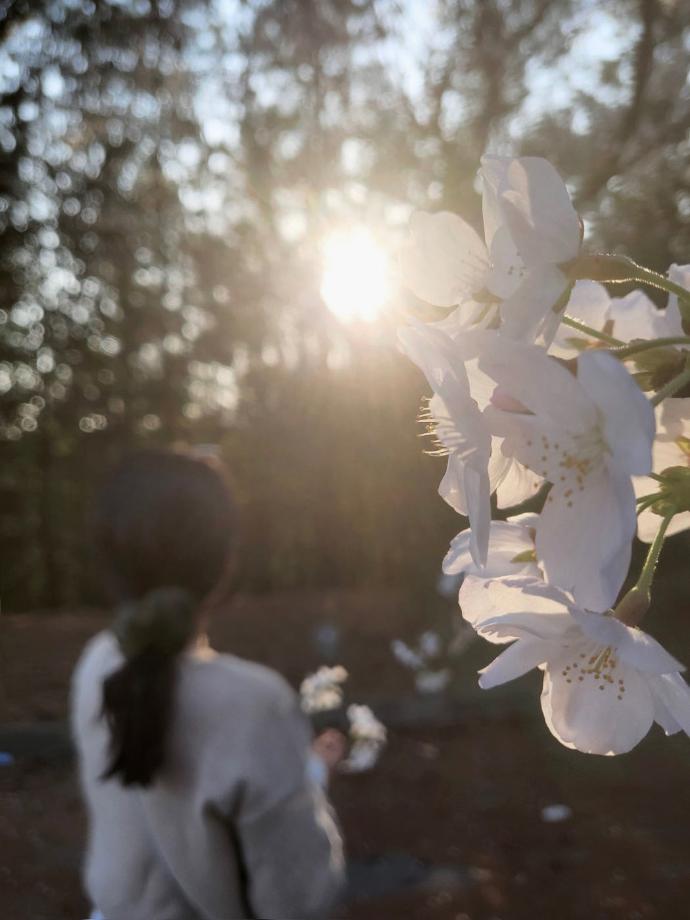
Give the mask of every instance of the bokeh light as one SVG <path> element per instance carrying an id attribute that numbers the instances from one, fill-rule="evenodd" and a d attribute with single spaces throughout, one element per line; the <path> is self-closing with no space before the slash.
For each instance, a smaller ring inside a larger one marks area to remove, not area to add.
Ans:
<path id="1" fill-rule="evenodd" d="M 321 287 L 321 294 L 329 310 L 343 322 L 348 323 L 359 321 L 370 323 L 376 320 L 391 297 L 391 277 L 388 253 L 370 231 L 363 227 L 354 227 L 346 230 L 335 231 L 325 238 L 323 245 L 323 271 Z"/>

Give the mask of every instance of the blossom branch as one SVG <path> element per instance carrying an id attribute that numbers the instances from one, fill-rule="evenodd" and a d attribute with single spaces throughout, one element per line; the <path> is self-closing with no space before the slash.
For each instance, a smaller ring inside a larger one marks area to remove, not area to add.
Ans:
<path id="1" fill-rule="evenodd" d="M 685 345 L 690 346 L 690 336 L 672 336 L 646 340 L 640 340 L 621 347 L 615 347 L 610 350 L 611 354 L 620 359 L 625 359 L 634 355 L 645 351 L 668 346 L 681 345 Z"/>
<path id="2" fill-rule="evenodd" d="M 615 347 L 627 347 L 623 341 L 591 327 L 570 316 L 566 315 L 561 320 L 562 324 L 566 325 L 583 333 L 590 337 L 604 342 Z"/>

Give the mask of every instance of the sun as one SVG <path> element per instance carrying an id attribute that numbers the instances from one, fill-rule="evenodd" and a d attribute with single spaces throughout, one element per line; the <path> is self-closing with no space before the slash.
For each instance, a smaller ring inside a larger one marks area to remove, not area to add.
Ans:
<path id="1" fill-rule="evenodd" d="M 391 296 L 391 285 L 389 259 L 385 250 L 376 240 L 370 231 L 362 227 L 355 227 L 345 230 L 335 231 L 325 238 L 323 245 L 323 271 L 320 291 L 325 303 L 330 311 L 345 323 L 360 321 L 371 323 L 376 320 Z"/>

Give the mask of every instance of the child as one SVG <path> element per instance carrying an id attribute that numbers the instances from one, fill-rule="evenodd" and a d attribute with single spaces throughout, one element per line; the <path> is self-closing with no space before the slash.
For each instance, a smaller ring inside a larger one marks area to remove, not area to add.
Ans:
<path id="1" fill-rule="evenodd" d="M 235 524 L 233 504 L 223 477 L 206 462 L 176 453 L 149 450 L 126 459 L 107 482 L 98 509 L 98 545 L 116 615 L 111 629 L 96 636 L 84 651 L 73 678 L 72 721 L 90 824 L 85 873 L 86 889 L 104 920 L 230 920 L 234 918 L 324 918 L 335 901 L 344 875 L 341 841 L 323 792 L 308 776 L 310 733 L 294 693 L 277 674 L 261 666 L 210 650 L 204 636 L 207 614 L 227 593 Z M 318 748 L 332 766 L 341 755 L 330 738 Z"/>

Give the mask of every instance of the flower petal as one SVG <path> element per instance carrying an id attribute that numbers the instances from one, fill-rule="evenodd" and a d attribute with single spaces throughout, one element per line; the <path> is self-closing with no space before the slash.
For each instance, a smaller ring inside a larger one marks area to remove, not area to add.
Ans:
<path id="1" fill-rule="evenodd" d="M 490 155 L 484 155 L 481 159 L 481 167 L 479 171 L 482 187 L 482 206 L 485 238 L 487 247 L 491 249 L 495 235 L 505 224 L 505 219 L 499 201 L 499 190 L 503 185 L 507 171 L 514 158 L 508 157 L 501 157 Z"/>
<path id="2" fill-rule="evenodd" d="M 684 335 L 685 333 L 678 304 L 678 299 L 676 295 L 669 295 L 667 307 L 664 316 L 664 335 L 671 336 Z M 684 288 L 690 293 L 690 265 L 679 265 L 674 263 L 670 267 L 668 273 L 669 279 Z"/>
<path id="3" fill-rule="evenodd" d="M 657 420 L 657 439 L 661 441 L 668 440 L 675 441 L 678 437 L 690 435 L 690 398 L 675 398 L 665 400 L 656 410 Z M 654 470 L 659 472 L 664 468 L 672 463 L 677 463 L 681 454 L 687 463 L 687 455 L 682 452 L 676 443 L 675 445 L 677 452 L 676 457 L 660 458 L 660 462 L 665 465 L 658 467 L 656 456 Z"/>
<path id="4" fill-rule="evenodd" d="M 533 343 L 548 326 L 551 330 L 550 339 L 556 334 L 560 320 L 553 308 L 562 296 L 568 285 L 566 277 L 555 265 L 547 264 L 530 270 L 518 288 L 504 302 L 501 307 L 501 334 L 512 339 Z M 556 321 L 550 323 L 550 318 Z"/>
<path id="5" fill-rule="evenodd" d="M 485 566 L 488 550 L 489 530 L 491 519 L 491 510 L 488 474 L 485 463 L 475 457 L 464 465 L 463 475 L 464 489 L 471 528 L 470 551 L 476 566 Z"/>
<path id="6" fill-rule="evenodd" d="M 667 334 L 664 330 L 663 314 L 659 311 L 651 300 L 641 291 L 635 290 L 621 298 L 612 298 L 610 305 L 609 317 L 613 322 L 614 336 L 625 341 L 630 341 L 634 339 L 651 339 L 663 336 Z"/>
<path id="7" fill-rule="evenodd" d="M 518 250 L 526 265 L 549 263 L 556 264 L 566 262 L 576 257 L 580 249 L 581 235 L 580 221 L 573 207 L 565 184 L 553 166 L 545 158 L 523 157 L 512 161 L 503 176 L 498 192 L 500 206 Z"/>
<path id="8" fill-rule="evenodd" d="M 519 677 L 546 661 L 553 644 L 537 639 L 519 639 L 502 652 L 487 666 L 479 671 L 479 684 L 482 689 L 489 689 Z"/>
<path id="9" fill-rule="evenodd" d="M 526 274 L 526 269 L 514 243 L 508 227 L 504 225 L 498 228 L 490 245 L 490 269 L 487 281 L 487 288 L 501 300 L 511 296 L 522 282 Z"/>
<path id="10" fill-rule="evenodd" d="M 651 636 L 638 628 L 628 626 L 613 617 L 572 608 L 571 614 L 586 636 L 601 645 L 614 647 L 621 661 L 633 668 L 646 674 L 665 674 L 683 671 L 685 667 L 671 655 Z"/>
<path id="11" fill-rule="evenodd" d="M 534 562 L 515 562 L 515 558 L 534 550 L 534 543 L 530 533 L 530 527 L 536 515 L 525 515 L 529 523 L 494 521 L 490 524 L 487 559 L 484 567 L 478 568 L 474 563 L 470 553 L 471 531 L 466 530 L 457 535 L 452 541 L 443 562 L 443 571 L 447 574 L 469 573 L 484 578 L 495 578 L 509 575 L 514 576 L 528 573 L 538 577 L 538 568 Z"/>
<path id="12" fill-rule="evenodd" d="M 448 212 L 431 213 L 419 211 L 413 214 L 410 224 L 410 238 L 399 254 L 400 271 L 403 281 L 417 297 L 432 304 L 445 307 L 457 305 L 485 288 L 489 268 L 488 257 L 485 245 L 474 229 L 458 216 Z"/>
<path id="13" fill-rule="evenodd" d="M 655 431 L 654 410 L 634 379 L 620 362 L 607 353 L 600 351 L 588 351 L 578 358 L 578 380 L 602 412 L 605 438 L 612 453 L 612 463 L 631 475 L 644 475 L 651 470 L 652 457 L 651 452 Z"/>
<path id="14" fill-rule="evenodd" d="M 594 281 L 583 280 L 576 282 L 571 292 L 566 308 L 568 315 L 597 330 L 603 330 L 607 322 L 610 304 L 610 298 L 604 286 Z M 599 344 L 587 335 L 563 323 L 556 331 L 553 343 L 549 350 L 552 355 L 563 358 L 572 358 L 580 354 L 583 348 Z"/>
<path id="15" fill-rule="evenodd" d="M 569 489 L 552 488 L 539 520 L 536 540 L 537 554 L 548 580 L 570 592 L 581 607 L 597 611 L 606 610 L 615 602 L 628 572 L 632 542 L 637 525 L 634 495 L 629 478 L 601 469 L 588 474 L 582 486 L 568 496 Z"/>
<path id="16" fill-rule="evenodd" d="M 655 705 L 655 718 L 662 726 L 667 734 L 672 734 L 681 729 L 690 736 L 690 688 L 680 675 L 671 673 L 648 679 Z"/>
<path id="17" fill-rule="evenodd" d="M 649 731 L 654 717 L 652 693 L 646 679 L 631 667 L 621 670 L 625 685 L 625 693 L 620 693 L 618 683 L 600 682 L 589 676 L 581 680 L 567 676 L 573 672 L 564 670 L 578 650 L 572 649 L 547 662 L 541 699 L 542 709 L 547 726 L 554 736 L 564 745 L 586 753 L 612 755 L 624 753 L 635 747 Z M 588 648 L 587 643 L 583 643 L 582 648 Z"/>
<path id="18" fill-rule="evenodd" d="M 456 381 L 455 395 L 461 394 L 463 398 L 470 400 L 469 385 L 462 358 L 454 344 L 453 339 L 438 325 L 415 322 L 399 328 L 398 337 L 401 348 L 420 369 L 435 392 L 439 392 L 446 378 L 452 376 Z"/>
<path id="19" fill-rule="evenodd" d="M 464 465 L 460 458 L 452 454 L 448 458 L 446 470 L 438 489 L 439 494 L 458 514 L 468 517 L 468 507 L 464 482 Z"/>
<path id="20" fill-rule="evenodd" d="M 467 574 L 459 592 L 459 602 L 463 617 L 488 641 L 500 643 L 516 638 L 561 639 L 575 631 L 579 636 L 579 629 L 568 612 L 568 608 L 561 593 L 535 578 L 503 578 L 489 581 Z"/>
<path id="21" fill-rule="evenodd" d="M 495 489 L 498 508 L 504 509 L 517 506 L 535 496 L 543 484 L 543 480 L 529 469 L 513 458 L 505 457 L 500 450 L 493 446 L 489 469 L 490 480 L 493 468 L 497 472 Z M 502 462 L 499 467 L 499 460 L 494 458 L 498 456 Z M 492 481 L 492 493 L 494 489 Z"/>
<path id="22" fill-rule="evenodd" d="M 495 380 L 497 384 L 539 417 L 542 422 L 573 433 L 590 428 L 597 421 L 596 407 L 573 375 L 554 359 L 546 355 L 542 349 L 534 345 L 514 342 L 500 336 L 485 337 L 485 345 L 479 360 L 479 367 Z"/>
<path id="23" fill-rule="evenodd" d="M 647 509 L 639 514 L 637 535 L 640 540 L 645 543 L 649 543 L 653 542 L 662 520 L 661 516 L 657 515 L 651 509 Z M 686 530 L 690 529 L 690 512 L 682 512 L 674 516 L 666 531 L 666 538 Z M 656 485 L 652 480 L 648 480 L 654 485 Z"/>

